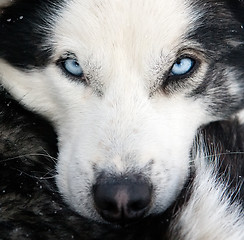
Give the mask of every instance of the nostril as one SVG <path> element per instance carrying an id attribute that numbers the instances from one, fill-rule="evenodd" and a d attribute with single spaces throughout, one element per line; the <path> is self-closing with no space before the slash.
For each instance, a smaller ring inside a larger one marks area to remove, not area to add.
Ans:
<path id="1" fill-rule="evenodd" d="M 143 217 L 145 213 L 149 210 L 152 197 L 152 188 L 150 184 L 146 181 L 139 180 L 134 176 L 131 178 L 125 178 L 111 178 L 107 179 L 105 178 L 99 179 L 97 183 L 93 188 L 94 200 L 95 206 L 99 214 L 106 220 L 112 222 L 122 223 L 124 224 L 138 219 L 139 218 Z"/>
<path id="2" fill-rule="evenodd" d="M 128 208 L 132 210 L 133 211 L 139 211 L 143 209 L 148 206 L 148 202 L 146 201 L 138 200 L 140 201 L 133 202 L 128 204 Z"/>
<path id="3" fill-rule="evenodd" d="M 94 195 L 94 201 L 97 208 L 99 210 L 110 212 L 115 212 L 118 210 L 117 201 L 116 203 L 115 198 L 113 195 L 111 191 L 106 184 L 104 185 L 98 184 L 100 185 L 95 185 L 93 189 Z"/>
<path id="4" fill-rule="evenodd" d="M 115 201 L 111 201 L 108 199 L 99 199 L 95 200 L 96 203 L 98 208 L 101 210 L 113 213 L 116 213 L 118 210 L 118 208 Z"/>
<path id="5" fill-rule="evenodd" d="M 145 208 L 150 204 L 152 195 L 152 187 L 146 183 L 135 183 L 130 186 L 130 192 L 131 190 L 130 197 L 128 204 L 129 208 L 133 210 L 141 210 Z"/>

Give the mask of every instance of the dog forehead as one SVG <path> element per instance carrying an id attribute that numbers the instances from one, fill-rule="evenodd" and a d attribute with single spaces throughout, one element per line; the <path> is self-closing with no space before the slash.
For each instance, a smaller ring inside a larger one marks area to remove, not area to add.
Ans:
<path id="1" fill-rule="evenodd" d="M 68 7 L 65 9 L 56 29 L 56 34 L 58 45 L 58 50 L 60 53 L 65 50 L 70 49 L 83 57 L 95 56 L 101 59 L 112 57 L 122 55 L 132 63 L 144 58 L 148 55 L 163 54 L 166 56 L 173 52 L 178 50 L 177 48 L 190 28 L 195 17 L 191 9 L 191 2 L 183 0 L 142 0 L 138 1 L 132 0 L 74 0 L 69 2 Z"/>

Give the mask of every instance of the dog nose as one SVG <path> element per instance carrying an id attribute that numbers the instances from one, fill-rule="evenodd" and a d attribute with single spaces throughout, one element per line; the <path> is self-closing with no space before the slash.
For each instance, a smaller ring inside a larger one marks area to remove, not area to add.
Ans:
<path id="1" fill-rule="evenodd" d="M 121 225 L 125 225 L 129 223 L 134 222 L 143 217 L 149 209 L 152 198 L 152 186 L 146 181 L 141 180 L 136 181 L 137 177 L 133 177 L 131 178 L 119 178 L 104 179 L 99 181 L 93 188 L 94 200 L 95 206 L 100 215 L 107 221 Z"/>

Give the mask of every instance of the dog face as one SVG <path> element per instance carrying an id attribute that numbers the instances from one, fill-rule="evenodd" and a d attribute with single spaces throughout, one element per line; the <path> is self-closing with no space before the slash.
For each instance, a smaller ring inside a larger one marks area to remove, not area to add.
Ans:
<path id="1" fill-rule="evenodd" d="M 184 186 L 193 163 L 190 159 L 191 146 L 197 129 L 208 122 L 229 117 L 241 109 L 243 101 L 242 95 L 244 70 L 240 60 L 244 58 L 244 30 L 241 24 L 241 14 L 230 12 L 234 5 L 228 5 L 225 1 L 197 2 L 177 0 L 170 1 L 154 0 L 130 1 L 90 0 L 66 2 L 62 1 L 34 1 L 32 6 L 25 0 L 4 9 L 1 18 L 0 49 L 0 70 L 2 84 L 11 92 L 14 97 L 31 110 L 43 115 L 52 122 L 58 134 L 59 148 L 59 156 L 57 166 L 57 184 L 64 198 L 81 215 L 99 221 L 120 222 L 122 218 L 135 219 L 143 216 L 162 212 L 170 206 Z M 238 1 L 234 1 L 238 8 L 242 7 Z"/>

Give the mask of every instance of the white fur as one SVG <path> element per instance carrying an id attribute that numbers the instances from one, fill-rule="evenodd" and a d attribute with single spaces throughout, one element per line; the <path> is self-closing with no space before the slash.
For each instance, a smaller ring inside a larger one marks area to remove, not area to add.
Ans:
<path id="1" fill-rule="evenodd" d="M 50 40 L 55 45 L 55 52 L 53 56 L 53 62 L 43 70 L 33 70 L 27 73 L 16 69 L 1 60 L 0 65 L 1 81 L 8 90 L 23 104 L 32 110 L 40 113 L 52 121 L 57 131 L 59 140 L 59 153 L 57 171 L 57 184 L 66 201 L 78 212 L 82 215 L 99 221 L 103 221 L 95 210 L 91 192 L 97 172 L 104 171 L 108 174 L 121 174 L 142 172 L 152 183 L 155 191 L 151 211 L 147 214 L 163 212 L 175 199 L 182 188 L 189 173 L 189 153 L 197 128 L 203 124 L 212 120 L 205 109 L 208 108 L 199 100 L 191 99 L 186 96 L 193 86 L 200 84 L 206 69 L 207 63 L 199 52 L 200 46 L 194 42 L 188 44 L 193 48 L 187 49 L 184 40 L 184 34 L 193 27 L 198 15 L 192 12 L 188 1 L 176 0 L 144 0 L 138 1 L 130 0 L 126 1 L 110 0 L 72 0 L 68 5 L 53 32 L 54 38 Z M 166 94 L 160 91 L 161 76 L 170 69 L 177 57 L 181 48 L 183 52 L 202 58 L 202 64 L 198 71 L 190 81 L 188 86 L 172 93 Z M 66 51 L 75 53 L 86 75 L 90 75 L 88 86 L 80 82 L 71 81 L 61 71 L 55 63 Z M 213 207 L 209 206 L 209 210 L 222 203 L 217 200 L 215 191 L 208 184 L 203 188 L 210 192 L 209 198 L 214 200 Z M 195 211 L 194 206 L 200 204 L 195 196 L 189 211 Z M 192 215 L 201 217 L 205 222 L 205 217 L 201 211 Z M 201 240 L 205 238 L 189 235 L 188 239 Z M 199 185 L 201 180 L 205 181 L 202 172 L 199 177 Z M 51 21 L 56 17 L 52 16 L 46 22 Z M 189 219 L 183 214 L 182 219 Z"/>
<path id="2" fill-rule="evenodd" d="M 237 115 L 239 120 L 241 124 L 244 124 L 244 110 L 242 110 L 237 114 L 239 115 Z"/>
<path id="3" fill-rule="evenodd" d="M 206 152 L 198 155 L 196 159 L 197 163 L 197 167 L 196 176 L 194 180 L 192 195 L 189 201 L 182 209 L 175 220 L 171 224 L 172 240 L 175 239 L 174 236 L 175 232 L 180 233 L 180 238 L 177 234 L 177 240 L 244 240 L 244 222 L 243 211 L 240 203 L 237 201 L 233 203 L 231 201 L 231 194 L 235 195 L 236 193 L 231 193 L 227 191 L 228 187 L 228 183 L 222 181 L 222 179 L 217 176 L 217 172 L 215 166 L 206 162 Z M 219 161 L 216 156 L 212 154 L 213 162 Z"/>
<path id="4" fill-rule="evenodd" d="M 169 1 L 152 1 L 145 0 L 137 2 L 133 1 L 90 0 L 80 1 L 76 0 L 70 2 L 54 30 L 54 37 L 51 41 L 55 44 L 54 62 L 67 51 L 75 53 L 86 75 L 90 76 L 89 86 L 85 87 L 83 83 L 72 82 L 62 74 L 60 69 L 54 63 L 41 71 L 33 71 L 25 73 L 19 71 L 1 61 L 0 68 L 4 85 L 24 104 L 33 110 L 41 113 L 53 122 L 58 132 L 60 153 L 57 169 L 57 183 L 61 192 L 74 209 L 83 215 L 94 219 L 101 220 L 94 208 L 90 190 L 95 182 L 94 165 L 97 171 L 105 171 L 109 174 L 121 174 L 141 172 L 152 181 L 155 190 L 153 206 L 149 213 L 155 213 L 163 211 L 174 201 L 176 196 L 181 189 L 188 174 L 189 167 L 188 160 L 189 152 L 196 129 L 207 120 L 207 116 L 200 102 L 188 99 L 184 96 L 190 89 L 184 89 L 172 95 L 161 94 L 159 77 L 169 70 L 177 57 L 176 53 L 184 44 L 184 32 L 193 26 L 192 22 L 197 17 L 191 13 L 188 4 L 179 0 Z M 154 164 L 148 167 L 153 160 Z M 54 20 L 52 15 L 50 21 Z M 201 74 L 199 70 L 198 79 Z M 184 52 L 189 51 L 184 48 Z"/>

